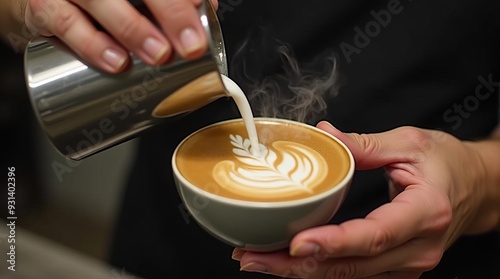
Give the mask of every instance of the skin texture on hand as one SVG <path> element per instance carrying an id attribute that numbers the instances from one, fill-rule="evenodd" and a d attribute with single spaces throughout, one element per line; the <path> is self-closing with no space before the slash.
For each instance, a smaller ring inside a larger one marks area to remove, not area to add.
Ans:
<path id="1" fill-rule="evenodd" d="M 494 141 L 475 143 L 463 142 L 444 132 L 405 127 L 378 134 L 344 134 L 325 122 L 317 126 L 337 137 L 349 147 L 355 157 L 357 170 L 366 170 L 382 167 L 386 170 L 392 201 L 378 208 L 362 219 L 350 220 L 338 225 L 328 225 L 303 231 L 294 237 L 288 250 L 262 254 L 235 249 L 232 257 L 240 261 L 241 270 L 254 271 L 294 278 L 419 278 L 422 273 L 436 267 L 444 252 L 457 238 L 466 233 L 476 234 L 491 231 L 499 224 L 500 206 L 499 162 L 500 142 Z"/>
<path id="2" fill-rule="evenodd" d="M 188 59 L 195 59 L 204 53 L 207 48 L 207 39 L 196 8 L 201 4 L 201 0 L 145 0 L 144 2 L 158 23 L 158 27 L 138 11 L 126 0 L 29 0 L 25 13 L 25 22 L 29 30 L 34 34 L 39 34 L 45 36 L 56 36 L 85 60 L 101 69 L 110 73 L 117 73 L 124 69 L 129 63 L 129 52 L 133 53 L 140 59 L 150 65 L 159 65 L 167 62 L 174 52 Z M 96 28 L 94 21 L 103 27 L 105 31 Z M 217 0 L 211 2 L 217 7 Z"/>
<path id="3" fill-rule="evenodd" d="M 27 41 L 32 38 L 32 34 L 28 32 L 23 30 L 24 24 L 24 14 L 28 0 L 0 0 L 0 38 L 10 46 L 15 52 L 19 52 L 23 50 Z"/>

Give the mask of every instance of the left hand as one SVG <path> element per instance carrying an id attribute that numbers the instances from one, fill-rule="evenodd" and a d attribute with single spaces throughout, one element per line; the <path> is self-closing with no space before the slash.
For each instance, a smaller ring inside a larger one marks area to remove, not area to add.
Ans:
<path id="1" fill-rule="evenodd" d="M 282 251 L 270 253 L 257 253 L 234 249 L 233 258 L 239 259 L 242 270 L 260 272 L 293 278 L 419 278 L 422 273 L 435 267 L 439 262 L 445 250 L 460 236 L 465 233 L 483 233 L 495 228 L 498 219 L 497 212 L 492 209 L 490 197 L 491 193 L 485 180 L 484 163 L 475 148 L 473 143 L 463 142 L 444 132 L 405 127 L 378 134 L 344 134 L 324 121 L 317 126 L 337 137 L 349 147 L 355 157 L 357 169 L 362 170 L 384 167 L 387 173 L 392 201 L 378 208 L 362 219 L 350 220 L 338 225 L 328 225 L 303 231 L 295 236 L 291 242 L 289 251 Z"/>

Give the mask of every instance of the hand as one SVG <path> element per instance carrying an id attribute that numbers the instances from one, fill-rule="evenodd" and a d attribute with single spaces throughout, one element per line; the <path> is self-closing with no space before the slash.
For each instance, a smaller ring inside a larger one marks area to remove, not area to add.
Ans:
<path id="1" fill-rule="evenodd" d="M 129 61 L 129 50 L 148 65 L 158 65 L 166 62 L 171 56 L 174 50 L 183 57 L 190 59 L 196 58 L 203 54 L 207 47 L 207 39 L 197 13 L 197 8 L 203 0 L 145 0 L 144 2 L 157 20 L 161 30 L 139 12 L 127 0 L 29 0 L 25 13 L 25 22 L 31 33 L 46 36 L 55 36 L 59 38 L 79 55 L 90 63 L 107 72 L 114 73 L 121 71 L 126 67 Z M 92 22 L 97 21 L 107 32 L 100 31 Z M 212 0 L 213 4 L 217 7 L 218 0 Z"/>
<path id="2" fill-rule="evenodd" d="M 378 134 L 344 134 L 323 121 L 317 126 L 337 137 L 347 145 L 353 153 L 358 169 L 363 170 L 384 167 L 387 173 L 392 201 L 378 208 L 362 219 L 350 220 L 338 225 L 328 225 L 304 231 L 295 236 L 291 243 L 289 251 L 261 254 L 234 249 L 233 258 L 239 259 L 243 271 L 255 271 L 293 278 L 418 278 L 422 273 L 435 267 L 440 260 L 444 251 L 463 233 L 483 233 L 494 229 L 499 219 L 498 210 L 494 209 L 498 204 L 500 194 L 497 188 L 490 187 L 486 177 L 484 161 L 473 143 L 460 141 L 444 132 L 405 127 Z"/>

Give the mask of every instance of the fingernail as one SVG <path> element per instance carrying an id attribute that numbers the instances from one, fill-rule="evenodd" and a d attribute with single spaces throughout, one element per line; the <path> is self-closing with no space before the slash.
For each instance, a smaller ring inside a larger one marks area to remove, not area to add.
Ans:
<path id="1" fill-rule="evenodd" d="M 125 63 L 127 59 L 126 55 L 118 51 L 111 49 L 106 49 L 103 53 L 102 57 L 106 64 L 116 70 L 121 69 Z"/>
<path id="2" fill-rule="evenodd" d="M 253 262 L 251 262 L 245 265 L 240 268 L 240 271 L 252 272 L 267 273 L 268 273 L 268 269 L 267 266 L 264 265 L 259 263 Z"/>
<path id="3" fill-rule="evenodd" d="M 233 252 L 231 257 L 233 260 L 240 261 L 244 253 L 240 252 Z"/>
<path id="4" fill-rule="evenodd" d="M 198 50 L 202 47 L 201 39 L 195 31 L 191 28 L 186 28 L 181 32 L 180 37 L 181 43 L 184 49 L 184 52 L 187 54 L 194 52 Z"/>
<path id="5" fill-rule="evenodd" d="M 302 242 L 297 245 L 290 251 L 290 255 L 293 256 L 309 256 L 319 252 L 320 248 L 320 246 L 316 244 L 308 242 Z"/>
<path id="6" fill-rule="evenodd" d="M 168 49 L 168 45 L 159 41 L 158 39 L 150 37 L 145 40 L 143 44 L 143 48 L 146 53 L 152 60 L 156 62 L 157 61 L 166 53 Z"/>

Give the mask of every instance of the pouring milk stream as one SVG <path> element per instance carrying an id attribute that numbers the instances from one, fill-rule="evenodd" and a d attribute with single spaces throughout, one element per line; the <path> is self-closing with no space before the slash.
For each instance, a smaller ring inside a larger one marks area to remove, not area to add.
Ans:
<path id="1" fill-rule="evenodd" d="M 228 76 L 221 75 L 222 80 L 230 97 L 232 97 L 236 104 L 243 120 L 245 124 L 251 145 L 251 151 L 253 156 L 260 157 L 260 151 L 258 137 L 255 125 L 253 114 L 249 103 L 244 93 L 240 87 L 232 80 Z"/>

